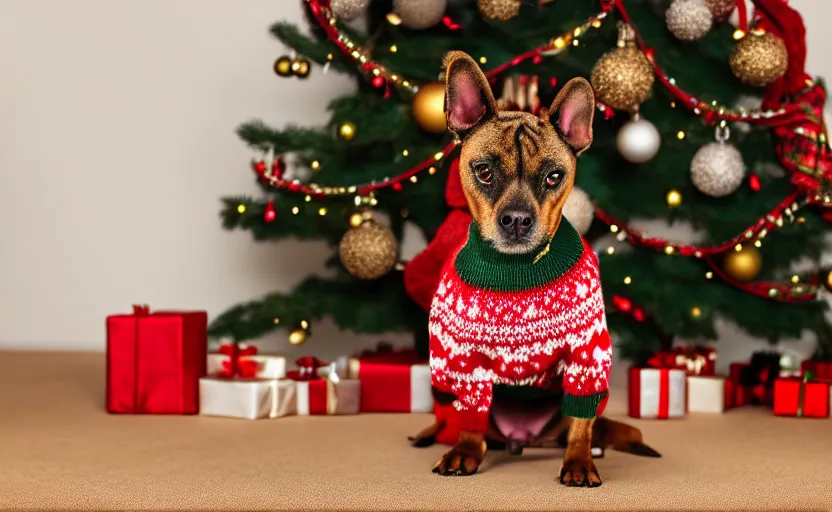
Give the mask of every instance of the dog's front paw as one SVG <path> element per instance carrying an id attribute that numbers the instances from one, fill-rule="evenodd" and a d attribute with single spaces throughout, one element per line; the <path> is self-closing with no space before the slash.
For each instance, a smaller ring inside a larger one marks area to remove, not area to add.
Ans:
<path id="1" fill-rule="evenodd" d="M 580 487 L 596 487 L 601 486 L 602 482 L 597 469 L 594 463 L 591 459 L 576 459 L 565 461 L 561 470 L 559 479 L 561 483 L 567 486 Z"/>
<path id="2" fill-rule="evenodd" d="M 440 458 L 433 468 L 433 472 L 445 476 L 465 476 L 472 475 L 476 473 L 484 457 L 485 451 L 483 448 L 472 444 L 458 444 Z"/>

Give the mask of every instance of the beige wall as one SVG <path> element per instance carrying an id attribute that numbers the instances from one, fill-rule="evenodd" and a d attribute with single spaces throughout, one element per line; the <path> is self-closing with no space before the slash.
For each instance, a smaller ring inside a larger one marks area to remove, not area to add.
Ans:
<path id="1" fill-rule="evenodd" d="M 234 126 L 255 115 L 277 125 L 289 122 L 316 124 L 326 120 L 325 103 L 350 87 L 345 79 L 314 68 L 308 81 L 277 79 L 270 64 L 284 50 L 266 34 L 267 27 L 275 19 L 302 20 L 299 2 L 260 0 L 203 2 L 196 0 L 147 0 L 139 2 L 104 0 L 0 0 L 0 245 L 0 348 L 101 350 L 104 345 L 104 319 L 107 314 L 127 310 L 132 302 L 147 302 L 156 308 L 203 308 L 214 314 L 233 304 L 295 283 L 308 273 L 322 270 L 327 253 L 310 243 L 255 244 L 248 233 L 221 231 L 218 216 L 220 195 L 257 192 L 246 164 L 253 154 L 233 134 Z M 815 0 L 792 0 L 804 14 L 809 30 L 809 71 L 832 77 L 832 65 L 826 55 L 832 36 L 826 26 L 832 6 Z M 358 344 L 369 345 L 376 340 L 340 334 L 327 324 L 317 327 L 309 345 L 295 350 L 330 357 Z M 270 348 L 285 349 L 285 333 L 263 342 Z M 737 335 L 727 326 L 722 337 L 732 341 Z M 408 253 L 418 249 L 419 241 L 408 241 Z"/>

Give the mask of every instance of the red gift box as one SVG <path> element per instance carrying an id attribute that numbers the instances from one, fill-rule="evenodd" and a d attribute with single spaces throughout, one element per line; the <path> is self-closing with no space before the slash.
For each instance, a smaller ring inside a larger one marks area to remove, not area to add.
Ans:
<path id="1" fill-rule="evenodd" d="M 150 312 L 148 306 L 134 306 L 134 314 L 111 315 L 107 319 L 107 365 L 106 408 L 109 413 L 150 414 L 197 414 L 199 410 L 199 379 L 206 375 L 207 331 L 207 314 L 203 312 Z"/>
<path id="2" fill-rule="evenodd" d="M 357 358 L 348 359 L 347 378 L 360 380 L 361 384 L 361 395 L 360 404 L 362 412 L 396 412 L 403 413 L 420 412 L 431 413 L 434 408 L 429 367 L 428 362 L 419 358 L 415 350 L 394 351 L 390 349 L 364 353 Z"/>
<path id="3" fill-rule="evenodd" d="M 830 384 L 826 382 L 820 382 L 797 378 L 778 378 L 774 385 L 774 414 L 780 416 L 826 418 L 830 417 Z"/>
<path id="4" fill-rule="evenodd" d="M 813 380 L 822 381 L 832 383 L 832 361 L 805 360 L 801 362 L 801 375 L 805 375 L 809 371 L 813 376 Z"/>
<path id="5" fill-rule="evenodd" d="M 685 371 L 688 375 L 695 376 L 715 376 L 716 350 L 710 347 L 702 346 L 697 346 L 687 347 L 684 346 L 680 347 L 676 347 L 670 350 L 656 352 L 647 360 L 647 366 L 651 368 L 672 369 L 677 369 Z"/>

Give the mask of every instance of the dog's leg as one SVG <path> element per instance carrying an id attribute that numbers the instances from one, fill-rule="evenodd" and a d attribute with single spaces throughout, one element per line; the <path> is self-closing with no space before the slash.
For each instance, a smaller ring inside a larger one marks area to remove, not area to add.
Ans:
<path id="1" fill-rule="evenodd" d="M 592 428 L 595 419 L 570 418 L 571 422 L 569 429 L 566 449 L 562 468 L 560 474 L 560 482 L 565 485 L 583 487 L 581 486 L 595 487 L 600 486 L 602 482 L 591 455 Z"/>
<path id="2" fill-rule="evenodd" d="M 487 450 L 487 445 L 484 433 L 461 432 L 458 443 L 449 451 L 440 458 L 433 468 L 433 472 L 445 476 L 465 476 L 475 474 L 483 460 Z"/>

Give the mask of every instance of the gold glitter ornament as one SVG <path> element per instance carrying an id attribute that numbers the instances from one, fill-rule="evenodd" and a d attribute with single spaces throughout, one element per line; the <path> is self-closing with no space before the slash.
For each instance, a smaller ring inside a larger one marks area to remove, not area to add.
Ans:
<path id="1" fill-rule="evenodd" d="M 278 58 L 275 62 L 273 68 L 275 72 L 278 76 L 285 77 L 292 76 L 292 61 L 289 56 L 284 55 Z"/>
<path id="2" fill-rule="evenodd" d="M 832 270 L 828 270 L 825 279 L 825 285 L 828 291 L 832 292 Z"/>
<path id="3" fill-rule="evenodd" d="M 713 14 L 706 4 L 704 0 L 674 0 L 667 10 L 665 15 L 667 26 L 670 31 L 677 39 L 685 41 L 693 41 L 701 38 L 708 33 L 712 26 L 713 20 Z"/>
<path id="4" fill-rule="evenodd" d="M 477 0 L 477 6 L 481 14 L 484 18 L 499 21 L 506 21 L 519 15 L 522 0 Z"/>
<path id="5" fill-rule="evenodd" d="M 629 25 L 622 22 L 619 26 L 619 40 L 617 48 L 604 54 L 595 65 L 591 73 L 590 80 L 598 100 L 613 109 L 618 110 L 633 112 L 651 96 L 654 79 L 653 69 L 646 55 L 635 46 L 635 33 Z"/>
<path id="6" fill-rule="evenodd" d="M 424 130 L 431 133 L 443 133 L 447 131 L 447 123 L 444 110 L 445 90 L 445 84 L 441 82 L 432 82 L 420 86 L 418 91 L 414 96 L 412 102 L 412 113 L 417 124 Z"/>
<path id="7" fill-rule="evenodd" d="M 733 12 L 736 7 L 736 0 L 705 0 L 705 3 L 711 12 L 713 17 L 719 19 L 727 17 Z"/>
<path id="8" fill-rule="evenodd" d="M 365 12 L 371 0 L 330 0 L 330 9 L 337 19 L 344 21 L 350 21 L 355 19 Z"/>
<path id="9" fill-rule="evenodd" d="M 747 85 L 759 87 L 766 87 L 784 75 L 788 67 L 788 52 L 784 43 L 780 38 L 768 33 L 757 34 L 750 33 L 738 41 L 729 58 L 729 65 L 734 75 Z"/>
<path id="10" fill-rule="evenodd" d="M 288 336 L 289 342 L 293 345 L 298 345 L 302 344 L 306 341 L 307 337 L 307 332 L 303 329 L 298 328 L 291 331 Z"/>
<path id="11" fill-rule="evenodd" d="M 444 15 L 447 4 L 447 0 L 393 0 L 393 12 L 401 20 L 401 24 L 408 28 L 415 30 L 419 30 L 429 28 L 439 23 Z"/>
<path id="12" fill-rule="evenodd" d="M 387 274 L 394 268 L 397 258 L 397 240 L 390 230 L 374 221 L 369 221 L 347 231 L 339 244 L 339 257 L 346 270 L 353 276 L 359 279 L 366 280 L 377 279 Z"/>
<path id="13" fill-rule="evenodd" d="M 762 257 L 758 250 L 752 245 L 743 245 L 739 251 L 733 250 L 729 251 L 725 256 L 722 263 L 722 267 L 726 274 L 737 281 L 746 282 L 751 281 L 756 278 L 760 271 L 762 266 Z"/>

